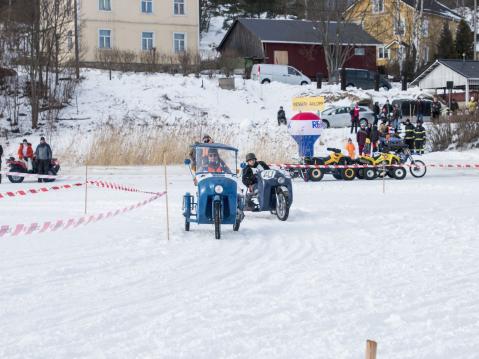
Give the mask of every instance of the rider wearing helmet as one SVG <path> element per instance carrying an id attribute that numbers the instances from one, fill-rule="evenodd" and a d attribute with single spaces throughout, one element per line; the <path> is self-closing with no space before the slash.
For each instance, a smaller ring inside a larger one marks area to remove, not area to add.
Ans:
<path id="1" fill-rule="evenodd" d="M 254 153 L 248 153 L 245 158 L 247 165 L 243 170 L 242 177 L 242 182 L 248 189 L 246 196 L 246 208 L 254 208 L 254 203 L 252 202 L 252 198 L 257 182 L 256 174 L 262 171 L 271 169 L 266 163 L 262 161 L 258 161 Z"/>

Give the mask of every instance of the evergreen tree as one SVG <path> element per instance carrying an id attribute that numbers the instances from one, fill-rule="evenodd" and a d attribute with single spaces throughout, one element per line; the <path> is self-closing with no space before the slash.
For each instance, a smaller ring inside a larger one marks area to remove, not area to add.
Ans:
<path id="1" fill-rule="evenodd" d="M 472 31 L 466 21 L 462 19 L 459 24 L 457 29 L 456 36 L 456 53 L 459 58 L 462 58 L 463 54 L 465 54 L 466 59 L 473 59 L 473 44 L 474 40 Z"/>
<path id="2" fill-rule="evenodd" d="M 456 51 L 454 47 L 453 37 L 451 32 L 449 26 L 448 22 L 444 22 L 439 41 L 437 47 L 437 52 L 436 57 L 440 59 L 450 59 L 456 57 Z"/>

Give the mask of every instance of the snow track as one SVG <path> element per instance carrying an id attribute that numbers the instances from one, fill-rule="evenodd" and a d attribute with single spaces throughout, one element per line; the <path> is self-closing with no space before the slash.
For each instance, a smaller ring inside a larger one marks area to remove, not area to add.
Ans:
<path id="1" fill-rule="evenodd" d="M 214 227 L 192 225 L 192 231 L 185 234 L 180 210 L 182 193 L 194 190 L 185 168 L 170 168 L 170 190 L 171 240 L 166 242 L 164 201 L 160 200 L 134 212 L 72 231 L 0 240 L 0 358 L 363 358 L 366 338 L 379 341 L 379 358 L 476 358 L 479 351 L 479 287 L 477 280 L 479 269 L 478 172 L 466 170 L 433 170 L 422 179 L 413 179 L 409 174 L 404 181 L 386 180 L 386 194 L 382 194 L 382 181 L 336 181 L 327 175 L 322 183 L 294 182 L 294 202 L 289 221 L 285 223 L 266 213 L 248 214 L 238 233 L 225 225 L 222 241 L 214 240 Z M 1 204 L 1 224 L 23 222 L 82 214 L 83 189 L 79 188 L 61 193 L 6 199 Z M 164 188 L 160 168 L 145 168 L 138 175 L 124 176 L 139 169 L 97 170 L 91 175 L 156 192 Z M 89 211 L 93 213 L 127 205 L 146 197 L 142 194 L 107 191 L 92 188 L 89 193 Z M 2 192 L 16 189 L 15 185 L 1 184 Z M 28 182 L 22 187 L 38 185 Z"/>

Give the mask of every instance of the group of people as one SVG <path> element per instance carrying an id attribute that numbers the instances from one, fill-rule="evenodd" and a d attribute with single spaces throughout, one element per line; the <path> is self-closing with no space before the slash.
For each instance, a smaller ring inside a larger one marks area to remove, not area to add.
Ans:
<path id="1" fill-rule="evenodd" d="M 48 174 L 49 168 L 52 158 L 52 151 L 50 145 L 46 142 L 44 137 L 40 137 L 40 142 L 34 151 L 31 143 L 29 143 L 27 139 L 23 139 L 19 146 L 17 153 L 19 160 L 24 161 L 27 167 L 28 171 L 33 171 L 34 165 L 37 170 L 37 174 Z M 0 144 L 0 169 L 1 167 L 1 158 L 3 155 L 3 149 Z M 41 182 L 43 181 L 40 177 L 37 182 Z M 0 174 L 0 184 L 2 178 Z"/>
<path id="2" fill-rule="evenodd" d="M 411 151 L 417 154 L 423 154 L 426 140 L 426 131 L 422 120 L 417 120 L 415 125 L 408 119 L 403 123 L 405 128 L 404 135 L 401 139 L 399 124 L 397 128 L 395 123 L 383 119 L 379 126 L 375 123 L 367 125 L 363 123 L 356 134 L 356 140 L 358 147 L 359 156 L 365 155 L 367 156 L 381 149 L 381 147 L 402 142 L 406 144 Z M 345 148 L 351 158 L 356 158 L 356 148 L 351 137 L 349 138 Z"/>

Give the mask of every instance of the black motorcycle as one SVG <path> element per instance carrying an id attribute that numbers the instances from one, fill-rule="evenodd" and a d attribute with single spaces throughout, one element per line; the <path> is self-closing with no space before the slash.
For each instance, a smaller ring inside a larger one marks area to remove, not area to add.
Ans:
<path id="1" fill-rule="evenodd" d="M 282 221 L 286 221 L 289 215 L 289 210 L 293 201 L 292 179 L 286 176 L 282 171 L 270 169 L 268 170 L 262 171 L 256 174 L 257 182 L 256 188 L 251 199 L 253 206 L 252 208 L 245 208 L 245 211 L 249 210 L 254 212 L 269 211 L 277 216 L 278 219 Z"/>

